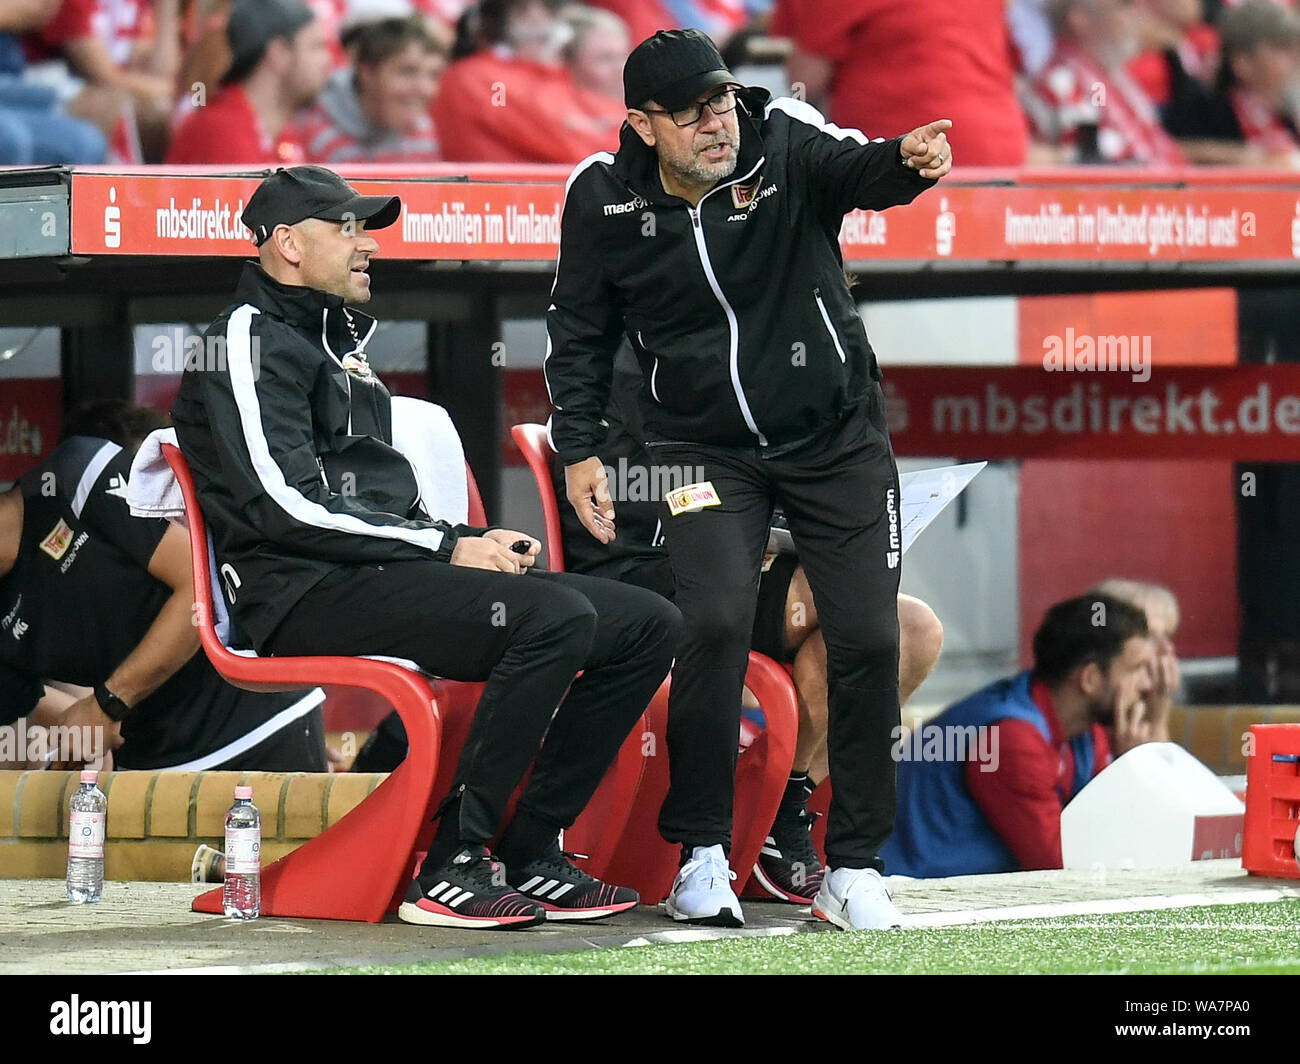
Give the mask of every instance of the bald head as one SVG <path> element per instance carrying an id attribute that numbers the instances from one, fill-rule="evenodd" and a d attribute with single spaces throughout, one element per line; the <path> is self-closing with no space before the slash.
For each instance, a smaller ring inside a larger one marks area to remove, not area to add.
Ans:
<path id="1" fill-rule="evenodd" d="M 351 304 L 366 303 L 370 298 L 369 260 L 378 250 L 378 243 L 365 230 L 365 221 L 330 221 L 322 219 L 305 219 L 292 225 L 278 224 L 259 248 L 259 259 L 262 266 L 271 277 L 285 285 L 306 287 L 337 296 Z"/>

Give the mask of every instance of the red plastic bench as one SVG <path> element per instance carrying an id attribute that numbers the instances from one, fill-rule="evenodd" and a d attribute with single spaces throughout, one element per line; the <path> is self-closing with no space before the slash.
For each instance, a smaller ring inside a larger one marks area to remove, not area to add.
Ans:
<path id="1" fill-rule="evenodd" d="M 669 783 L 666 729 L 670 676 L 659 689 L 638 726 L 625 742 L 601 789 L 608 787 L 605 806 L 594 800 L 566 837 L 566 848 L 591 854 L 590 872 L 606 880 L 638 889 L 644 903 L 656 903 L 666 897 L 678 865 L 678 848 L 659 837 L 656 820 Z M 798 730 L 797 698 L 790 675 L 783 667 L 760 653 L 750 652 L 746 683 L 761 705 L 766 722 L 765 730 L 741 753 L 737 767 L 731 860 L 739 888 L 747 881 L 778 808 L 792 766 Z M 519 424 L 510 430 L 534 477 L 542 507 L 550 568 L 564 570 L 559 507 L 550 474 L 554 453 L 543 424 Z"/>
<path id="2" fill-rule="evenodd" d="M 448 765 L 454 766 L 457 744 L 443 727 L 463 738 L 479 687 L 434 680 L 400 665 L 366 658 L 334 656 L 306 657 L 250 657 L 235 653 L 222 644 L 215 631 L 206 526 L 187 463 L 178 448 L 165 444 L 162 450 L 181 487 L 189 527 L 194 583 L 195 615 L 202 647 L 216 670 L 231 684 L 252 691 L 277 691 L 327 684 L 375 691 L 396 709 L 406 730 L 409 748 L 405 762 L 358 806 L 318 836 L 261 871 L 262 914 L 272 916 L 323 918 L 377 922 L 400 902 L 408 885 L 413 852 L 432 835 L 428 817 L 437 798 L 436 781 L 446 790 Z M 222 913 L 222 892 L 219 887 L 202 894 L 193 901 L 194 912 Z M 471 520 L 482 520 L 482 505 L 470 474 Z M 458 697 L 435 696 L 435 682 L 441 692 L 455 690 Z M 438 781 L 440 759 L 445 767 Z"/>

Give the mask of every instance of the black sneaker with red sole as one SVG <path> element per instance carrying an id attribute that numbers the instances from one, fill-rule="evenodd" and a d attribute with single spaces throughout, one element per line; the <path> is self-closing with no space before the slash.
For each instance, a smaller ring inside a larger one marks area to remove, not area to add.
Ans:
<path id="1" fill-rule="evenodd" d="M 811 905 L 822 883 L 824 870 L 811 839 L 812 817 L 802 803 L 783 803 L 753 867 L 753 877 L 761 887 L 775 898 L 798 905 Z"/>
<path id="2" fill-rule="evenodd" d="M 546 919 L 546 909 L 523 896 L 508 884 L 505 866 L 494 858 L 484 846 L 464 848 L 434 872 L 422 873 L 408 888 L 406 899 L 398 910 L 399 919 L 412 924 L 442 927 L 519 929 L 540 924 Z"/>
<path id="3" fill-rule="evenodd" d="M 636 907 L 640 902 L 639 894 L 633 889 L 605 883 L 575 866 L 569 858 L 577 856 L 560 851 L 557 845 L 553 850 L 517 869 L 512 867 L 507 870 L 508 880 L 520 894 L 543 907 L 547 921 L 581 921 L 601 919 Z"/>

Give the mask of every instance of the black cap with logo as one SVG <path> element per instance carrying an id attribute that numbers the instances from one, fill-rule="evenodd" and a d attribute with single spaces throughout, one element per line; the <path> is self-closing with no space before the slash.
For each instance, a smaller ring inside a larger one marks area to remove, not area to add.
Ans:
<path id="1" fill-rule="evenodd" d="M 309 218 L 337 221 L 365 221 L 369 230 L 381 229 L 393 224 L 400 216 L 401 204 L 399 196 L 368 196 L 360 194 L 342 178 L 331 170 L 316 165 L 303 165 L 290 168 L 281 168 L 261 182 L 241 214 L 243 224 L 252 231 L 255 244 L 260 246 L 279 224 L 292 225 Z"/>
<path id="2" fill-rule="evenodd" d="M 235 0 L 228 17 L 226 31 L 233 61 L 222 79 L 223 84 L 244 80 L 257 65 L 271 40 L 278 38 L 291 38 L 317 17 L 305 0 Z"/>
<path id="3" fill-rule="evenodd" d="M 667 111 L 678 110 L 694 102 L 701 93 L 716 86 L 739 83 L 735 76 L 728 70 L 717 48 L 709 37 L 695 29 L 661 30 L 642 42 L 631 52 L 624 66 L 623 77 L 626 107 L 637 108 L 652 100 Z"/>

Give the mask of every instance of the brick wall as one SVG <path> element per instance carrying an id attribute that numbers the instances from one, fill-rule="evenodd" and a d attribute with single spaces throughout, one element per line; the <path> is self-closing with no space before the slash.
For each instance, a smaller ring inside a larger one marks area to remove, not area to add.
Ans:
<path id="1" fill-rule="evenodd" d="M 188 881 L 192 858 L 201 843 L 222 847 L 225 815 L 237 784 L 254 787 L 254 802 L 262 813 L 264 864 L 280 858 L 346 815 L 386 778 L 383 774 L 123 771 L 102 774 L 99 785 L 108 798 L 106 877 L 113 880 Z M 61 877 L 66 874 L 68 799 L 78 786 L 78 772 L 0 772 L 0 878 Z"/>

